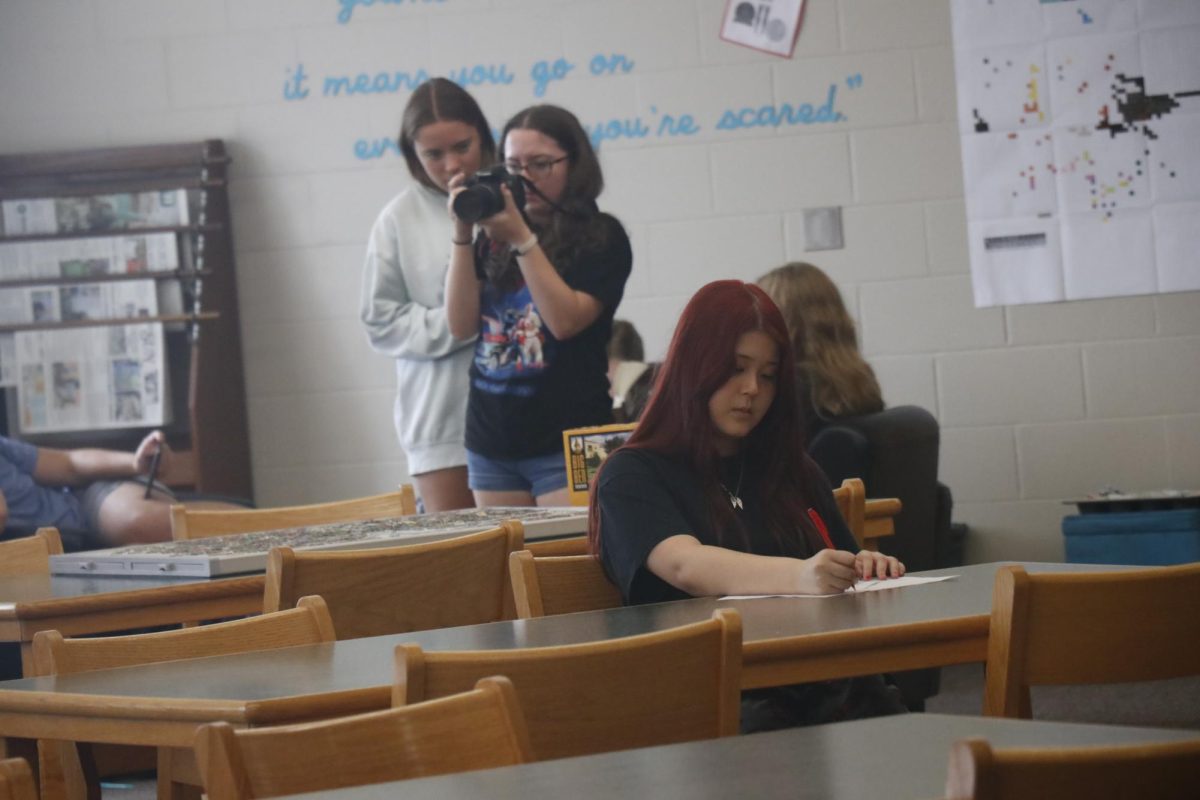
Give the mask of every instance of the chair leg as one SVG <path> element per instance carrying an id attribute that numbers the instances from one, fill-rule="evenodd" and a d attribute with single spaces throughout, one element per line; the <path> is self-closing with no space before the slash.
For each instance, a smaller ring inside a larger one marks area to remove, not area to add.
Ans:
<path id="1" fill-rule="evenodd" d="M 191 751 L 186 749 L 162 747 L 158 749 L 157 790 L 157 800 L 200 800 L 203 792 L 198 780 L 198 770 L 189 767 L 195 762 Z"/>

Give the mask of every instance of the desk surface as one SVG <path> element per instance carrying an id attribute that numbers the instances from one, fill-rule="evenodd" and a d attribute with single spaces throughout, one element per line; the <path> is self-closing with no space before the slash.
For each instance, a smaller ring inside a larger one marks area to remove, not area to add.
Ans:
<path id="1" fill-rule="evenodd" d="M 38 630 L 56 629 L 68 635 L 113 631 L 153 625 L 188 622 L 261 612 L 264 575 L 257 575 L 217 580 L 143 577 L 135 578 L 112 578 L 38 575 L 0 578 L 0 641 L 29 643 Z"/>
<path id="2" fill-rule="evenodd" d="M 99 596 L 116 597 L 131 604 L 148 594 L 156 594 L 171 587 L 180 586 L 192 587 L 194 591 L 201 586 L 217 586 L 225 588 L 247 584 L 247 579 L 262 581 L 262 575 L 223 579 L 189 578 L 75 576 L 53 575 L 0 576 L 0 620 L 14 618 L 23 612 L 34 613 L 49 602 L 77 600 Z"/>
<path id="3" fill-rule="evenodd" d="M 35 723 L 44 738 L 52 738 L 50 714 L 134 720 L 165 719 L 187 724 L 176 738 L 183 745 L 197 723 L 220 718 L 236 724 L 259 725 L 388 706 L 393 675 L 393 649 L 402 642 L 414 642 L 429 650 L 502 649 L 575 643 L 644 633 L 705 619 L 718 607 L 734 607 L 742 614 L 744 634 L 744 687 L 771 685 L 832 676 L 984 660 L 995 563 L 925 573 L 958 575 L 952 580 L 890 591 L 843 595 L 835 598 L 772 598 L 726 601 L 711 598 L 410 633 L 70 675 L 0 682 L 0 735 L 30 736 L 28 724 Z M 1081 565 L 1027 564 L 1032 571 L 1081 571 L 1090 567 Z M 151 703 L 129 703 L 134 698 L 155 698 Z M 154 707 L 171 705 L 170 713 Z"/>
<path id="4" fill-rule="evenodd" d="M 899 716 L 573 758 L 429 778 L 364 786 L 299 796 L 354 800 L 486 797 L 519 800 L 569 797 L 575 800 L 621 797 L 685 798 L 689 800 L 737 797 L 840 800 L 860 800 L 873 797 L 891 800 L 925 800 L 943 795 L 950 745 L 957 739 L 983 735 L 997 746 L 1104 745 L 1173 741 L 1200 738 L 1200 732 L 921 714 Z"/>

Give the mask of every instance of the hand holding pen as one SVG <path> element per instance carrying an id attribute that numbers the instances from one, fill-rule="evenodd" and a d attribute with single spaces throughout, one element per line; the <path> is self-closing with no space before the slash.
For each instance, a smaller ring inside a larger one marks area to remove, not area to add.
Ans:
<path id="1" fill-rule="evenodd" d="M 135 454 L 135 469 L 140 474 L 144 472 L 147 476 L 144 498 L 150 500 L 155 480 L 158 475 L 164 454 L 169 454 L 169 448 L 161 431 L 154 431 L 144 438 Z"/>

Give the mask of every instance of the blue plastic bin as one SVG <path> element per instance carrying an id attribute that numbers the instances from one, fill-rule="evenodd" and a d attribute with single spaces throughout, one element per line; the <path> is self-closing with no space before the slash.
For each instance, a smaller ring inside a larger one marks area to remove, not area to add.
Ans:
<path id="1" fill-rule="evenodd" d="M 1066 560 L 1071 563 L 1120 564 L 1158 566 L 1200 561 L 1200 509 L 1189 508 L 1163 511 L 1146 511 L 1072 515 L 1063 518 L 1062 529 L 1065 540 Z"/>

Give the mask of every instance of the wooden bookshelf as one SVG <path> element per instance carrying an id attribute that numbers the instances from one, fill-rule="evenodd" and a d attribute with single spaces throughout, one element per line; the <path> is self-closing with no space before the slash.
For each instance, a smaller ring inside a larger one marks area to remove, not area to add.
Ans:
<path id="1" fill-rule="evenodd" d="M 253 499 L 247 415 L 227 177 L 228 157 L 220 139 L 191 143 L 0 156 L 0 201 L 91 196 L 186 189 L 189 211 L 187 224 L 0 236 L 0 242 L 31 243 L 169 233 L 175 236 L 180 266 L 174 271 L 0 280 L 0 289 L 143 280 L 178 283 L 183 313 L 165 312 L 147 317 L 53 321 L 0 325 L 0 333 L 156 322 L 163 322 L 166 378 L 169 388 L 171 421 L 163 426 L 171 446 L 180 454 L 186 481 L 178 488 Z M 40 446 L 133 449 L 150 428 L 140 427 L 31 434 L 20 437 Z M 15 389 L 3 391 L 0 425 L 6 435 L 17 435 Z"/>

